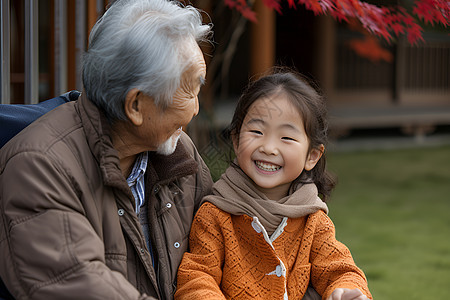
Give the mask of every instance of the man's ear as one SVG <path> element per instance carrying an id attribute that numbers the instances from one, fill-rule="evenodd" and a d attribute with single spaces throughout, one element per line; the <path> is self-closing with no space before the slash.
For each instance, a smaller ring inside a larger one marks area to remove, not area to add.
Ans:
<path id="1" fill-rule="evenodd" d="M 136 126 L 138 126 L 142 125 L 144 117 L 142 107 L 143 109 L 143 99 L 141 98 L 142 94 L 138 89 L 134 88 L 127 93 L 125 100 L 124 106 L 124 110 L 125 114 L 132 124 Z"/>
<path id="2" fill-rule="evenodd" d="M 325 148 L 323 144 L 322 143 L 319 147 L 311 149 L 306 160 L 304 169 L 308 171 L 309 171 L 314 168 L 317 163 L 321 157 L 325 150 Z"/>

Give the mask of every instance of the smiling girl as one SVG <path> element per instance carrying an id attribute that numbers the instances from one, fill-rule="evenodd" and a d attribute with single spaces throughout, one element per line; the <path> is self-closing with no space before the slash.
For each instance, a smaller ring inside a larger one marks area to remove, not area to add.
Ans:
<path id="1" fill-rule="evenodd" d="M 310 284 L 323 299 L 367 299 L 371 297 L 364 274 L 355 264 L 348 248 L 336 240 L 334 225 L 327 215 L 328 209 L 325 203 L 336 183 L 326 170 L 325 149 L 327 138 L 326 109 L 322 98 L 301 76 L 290 71 L 279 71 L 251 83 L 239 100 L 230 128 L 236 159 L 216 183 L 212 195 L 206 197 L 193 222 L 190 237 L 190 252 L 185 253 L 178 272 L 178 288 L 175 299 L 303 299 Z"/>

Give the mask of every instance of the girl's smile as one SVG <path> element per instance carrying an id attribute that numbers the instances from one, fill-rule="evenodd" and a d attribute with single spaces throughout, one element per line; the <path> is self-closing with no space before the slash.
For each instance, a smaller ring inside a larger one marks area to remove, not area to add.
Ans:
<path id="1" fill-rule="evenodd" d="M 274 173 L 275 172 L 279 171 L 282 167 L 278 165 L 262 161 L 260 161 L 256 160 L 255 162 L 254 160 L 255 165 L 258 169 L 258 170 L 264 174 L 268 174 L 270 175 Z"/>

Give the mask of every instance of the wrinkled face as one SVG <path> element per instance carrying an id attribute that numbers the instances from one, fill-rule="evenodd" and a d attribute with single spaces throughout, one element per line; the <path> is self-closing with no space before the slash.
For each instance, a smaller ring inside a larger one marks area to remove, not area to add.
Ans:
<path id="1" fill-rule="evenodd" d="M 184 72 L 181 79 L 181 85 L 176 91 L 174 95 L 172 104 L 164 110 L 154 105 L 152 100 L 148 97 L 148 105 L 149 107 L 147 123 L 144 129 L 151 134 L 149 139 L 152 146 L 158 152 L 165 155 L 169 155 L 175 150 L 178 139 L 182 131 L 199 111 L 198 95 L 201 86 L 204 82 L 206 74 L 206 65 L 200 48 L 196 44 L 188 47 L 186 51 L 191 51 L 190 55 L 194 58 L 194 64 Z"/>
<path id="2" fill-rule="evenodd" d="M 297 109 L 283 93 L 267 98 L 263 98 L 256 101 L 251 105 L 243 122 L 239 136 L 239 141 L 234 140 L 234 147 L 239 166 L 253 180 L 257 187 L 271 199 L 279 199 L 287 195 L 291 182 L 299 176 L 304 169 L 310 170 L 315 166 L 317 150 L 309 151 L 309 141 L 305 131 L 302 119 Z"/>

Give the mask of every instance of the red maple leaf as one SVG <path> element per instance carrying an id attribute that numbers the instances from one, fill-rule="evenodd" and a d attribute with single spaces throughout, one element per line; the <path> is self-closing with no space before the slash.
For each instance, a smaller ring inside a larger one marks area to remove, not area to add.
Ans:
<path id="1" fill-rule="evenodd" d="M 413 9 L 413 13 L 417 15 L 421 20 L 425 22 L 433 25 L 434 22 L 439 23 L 446 27 L 449 25 L 450 7 L 450 2 L 445 0 L 421 0 L 415 2 L 415 6 Z"/>
<path id="2" fill-rule="evenodd" d="M 263 0 L 263 3 L 268 7 L 272 9 L 275 9 L 280 15 L 281 13 L 281 6 L 278 0 Z"/>
<path id="3" fill-rule="evenodd" d="M 415 24 L 414 19 L 412 17 L 408 15 L 409 16 L 405 16 L 405 18 L 403 20 L 404 24 L 409 27 L 413 25 L 411 24 Z"/>
<path id="4" fill-rule="evenodd" d="M 289 5 L 289 8 L 295 8 L 296 6 L 295 5 L 295 1 L 293 0 L 287 0 Z"/>
<path id="5" fill-rule="evenodd" d="M 392 53 L 380 46 L 379 42 L 372 36 L 366 35 L 364 39 L 360 40 L 358 39 L 354 39 L 349 42 L 349 47 L 354 51 L 360 56 L 370 59 L 373 62 L 385 61 L 389 63 L 393 62 L 393 57 Z"/>
<path id="6" fill-rule="evenodd" d="M 380 6 L 380 7 L 358 0 L 296 0 L 287 0 L 290 8 L 295 8 L 297 4 L 304 5 L 306 9 L 313 11 L 315 15 L 320 15 L 327 14 L 339 21 L 351 22 L 352 19 L 357 19 L 366 30 L 374 35 L 382 38 L 388 42 L 392 40 L 392 34 L 398 36 L 402 34 L 406 34 L 409 42 L 413 44 L 423 40 L 422 34 L 423 30 L 413 17 L 404 7 L 398 6 L 394 7 Z M 450 0 L 415 0 L 414 6 L 411 13 L 424 22 L 431 25 L 440 24 L 445 27 L 449 26 L 450 10 Z M 254 22 L 257 20 L 256 15 L 251 9 L 245 0 L 224 0 L 227 6 L 238 11 L 246 18 Z M 263 0 L 263 4 L 281 14 L 281 7 L 280 0 Z"/>
<path id="7" fill-rule="evenodd" d="M 414 26 L 409 27 L 407 31 L 407 38 L 410 44 L 416 44 L 418 40 L 424 41 L 423 38 L 422 33 L 422 29 L 419 25 L 415 24 L 412 25 Z"/>
<path id="8" fill-rule="evenodd" d="M 402 24 L 398 23 L 394 23 L 396 24 L 392 24 L 391 28 L 394 32 L 396 36 L 399 36 L 399 34 L 404 33 L 405 29 L 405 28 Z"/>
<path id="9" fill-rule="evenodd" d="M 238 9 L 244 17 L 253 22 L 257 23 L 257 20 L 256 13 L 249 8 L 251 7 L 245 6 L 247 7 L 238 8 Z"/>
<path id="10" fill-rule="evenodd" d="M 235 1 L 233 0 L 224 0 L 225 5 L 232 9 L 236 6 Z"/>

